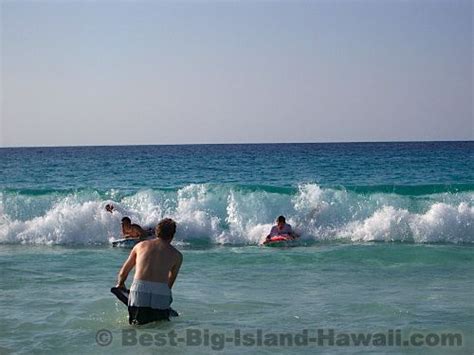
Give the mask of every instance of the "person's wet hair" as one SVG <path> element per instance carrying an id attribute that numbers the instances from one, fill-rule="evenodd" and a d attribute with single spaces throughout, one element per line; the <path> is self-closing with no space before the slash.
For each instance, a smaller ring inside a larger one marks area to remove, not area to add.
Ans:
<path id="1" fill-rule="evenodd" d="M 156 237 L 160 238 L 164 240 L 172 240 L 176 231 L 176 222 L 173 220 L 169 218 L 164 218 L 166 219 L 161 220 L 157 226 L 155 230 Z"/>
<path id="2" fill-rule="evenodd" d="M 128 217 L 123 217 L 121 220 L 122 223 L 131 224 L 131 219 Z"/>
<path id="3" fill-rule="evenodd" d="M 284 216 L 280 216 L 277 218 L 277 222 L 280 223 L 285 223 L 286 221 L 285 217 Z"/>

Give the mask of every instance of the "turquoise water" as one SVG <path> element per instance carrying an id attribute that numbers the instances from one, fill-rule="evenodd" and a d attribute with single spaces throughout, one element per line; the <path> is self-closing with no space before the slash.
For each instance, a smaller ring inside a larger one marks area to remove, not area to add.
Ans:
<path id="1" fill-rule="evenodd" d="M 236 329 L 249 332 L 261 329 L 267 332 L 300 332 L 304 329 L 335 329 L 339 332 L 379 332 L 391 329 L 431 332 L 461 332 L 469 343 L 453 353 L 467 353 L 472 347 L 472 332 L 474 328 L 472 294 L 472 275 L 474 254 L 470 248 L 456 246 L 356 244 L 336 244 L 278 250 L 251 246 L 184 250 L 185 264 L 174 291 L 174 306 L 182 315 L 168 323 L 142 327 L 140 332 L 154 334 L 174 330 L 183 337 L 188 328 L 232 333 Z M 2 309 L 3 315 L 1 345 L 4 349 L 17 350 L 22 353 L 98 353 L 106 351 L 152 353 L 164 348 L 153 345 L 122 346 L 121 330 L 129 328 L 126 318 L 125 306 L 114 300 L 108 289 L 113 283 L 117 271 L 126 255 L 125 251 L 102 247 L 97 249 L 86 248 L 40 247 L 23 249 L 18 246 L 3 246 L 1 250 L 1 265 L 3 272 L 1 283 L 3 297 L 12 303 Z M 382 348 L 334 347 L 325 346 L 324 351 L 336 353 L 450 353 L 453 349 L 422 347 L 407 348 L 391 347 Z M 236 353 L 275 352 L 275 347 L 248 347 L 227 345 L 223 350 Z M 102 348 L 95 343 L 96 331 L 109 329 L 115 338 L 110 345 Z M 187 351 L 207 353 L 210 347 L 168 347 L 166 351 L 177 352 Z M 283 351 L 312 353 L 318 346 L 278 348 Z"/>
<path id="2" fill-rule="evenodd" d="M 276 352 L 385 353 L 472 353 L 474 349 L 473 329 L 474 211 L 473 142 L 413 143 L 118 147 L 0 149 L 0 250 L 2 300 L 0 334 L 0 353 L 128 353 L 189 352 L 207 353 L 213 349 L 233 353 Z M 119 222 L 122 215 L 130 215 L 135 222 L 151 226 L 166 215 L 178 220 L 176 244 L 184 253 L 184 264 L 174 290 L 174 306 L 181 316 L 169 322 L 141 327 L 135 336 L 154 336 L 174 331 L 181 337 L 195 330 L 215 334 L 214 344 L 195 346 L 185 344 L 160 346 L 143 341 L 124 346 L 125 331 L 135 330 L 127 324 L 126 309 L 109 291 L 129 251 L 110 247 L 110 241 L 120 235 Z M 412 332 L 463 334 L 463 347 L 347 346 L 282 346 L 237 345 L 233 341 L 220 348 L 217 335 L 243 333 L 300 334 L 303 330 L 372 333 L 400 330 L 405 340 Z M 302 235 L 300 247 L 281 249 L 265 248 L 258 245 L 276 216 L 283 213 Z M 109 330 L 114 338 L 108 346 L 99 346 L 95 334 L 102 329 Z M 104 210 L 105 203 L 113 203 L 118 211 L 112 215 Z"/>

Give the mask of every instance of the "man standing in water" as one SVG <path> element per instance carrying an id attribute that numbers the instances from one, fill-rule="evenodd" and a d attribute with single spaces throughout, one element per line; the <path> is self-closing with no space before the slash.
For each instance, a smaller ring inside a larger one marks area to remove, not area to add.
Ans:
<path id="1" fill-rule="evenodd" d="M 176 223 L 171 219 L 167 218 L 160 221 L 156 228 L 155 232 L 157 238 L 140 242 L 133 249 L 130 255 L 120 270 L 118 277 L 118 283 L 116 287 L 121 288 L 125 288 L 125 281 L 130 271 L 135 267 L 135 273 L 134 280 L 131 286 L 130 291 L 128 307 L 130 324 L 143 324 L 164 319 L 169 319 L 170 307 L 172 300 L 171 289 L 179 272 L 183 257 L 181 253 L 170 244 L 174 236 L 176 229 Z"/>

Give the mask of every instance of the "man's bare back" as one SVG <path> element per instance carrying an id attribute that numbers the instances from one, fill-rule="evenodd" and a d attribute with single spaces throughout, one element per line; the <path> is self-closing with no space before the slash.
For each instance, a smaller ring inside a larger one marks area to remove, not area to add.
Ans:
<path id="1" fill-rule="evenodd" d="M 135 267 L 135 274 L 134 279 L 139 280 L 165 283 L 171 289 L 178 274 L 183 258 L 181 253 L 170 244 L 172 238 L 168 240 L 160 238 L 156 238 L 151 240 L 146 240 L 139 243 L 134 247 L 127 260 L 122 267 L 119 274 L 117 287 L 125 287 L 124 283 L 127 278 L 130 271 Z"/>
<path id="2" fill-rule="evenodd" d="M 146 233 L 143 229 L 142 227 L 137 224 L 131 224 L 131 225 L 127 230 L 123 232 L 125 238 L 144 238 L 146 237 Z"/>
<path id="3" fill-rule="evenodd" d="M 170 244 L 158 239 L 143 241 L 135 247 L 137 256 L 136 259 L 136 264 L 135 279 L 157 282 L 169 283 L 170 280 L 175 273 L 176 275 L 176 268 L 181 265 L 182 255 L 179 251 Z"/>

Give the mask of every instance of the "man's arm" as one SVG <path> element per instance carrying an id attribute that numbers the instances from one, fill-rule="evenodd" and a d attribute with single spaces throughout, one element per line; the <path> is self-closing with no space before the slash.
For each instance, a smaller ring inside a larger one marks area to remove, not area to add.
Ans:
<path id="1" fill-rule="evenodd" d="M 130 271 L 132 270 L 136 263 L 136 256 L 137 256 L 135 247 L 133 248 L 128 258 L 123 265 L 118 275 L 117 287 L 121 288 L 125 288 L 125 281 L 127 278 Z"/>
<path id="2" fill-rule="evenodd" d="M 172 288 L 179 272 L 182 263 L 183 257 L 182 255 L 179 251 L 178 253 L 177 260 L 175 264 L 172 267 L 169 273 L 168 281 L 168 285 L 170 289 Z"/>
<path id="3" fill-rule="evenodd" d="M 294 239 L 296 238 L 295 234 L 291 225 L 289 224 L 285 224 L 285 226 L 282 231 L 282 234 L 285 234 L 293 238 Z"/>
<path id="4" fill-rule="evenodd" d="M 290 232 L 288 233 L 290 236 L 291 237 L 294 239 L 298 238 L 299 236 L 300 235 L 296 234 L 290 224 L 289 226 Z"/>
<path id="5" fill-rule="evenodd" d="M 274 235 L 274 231 L 275 227 L 273 226 L 272 225 L 270 232 L 267 236 L 266 238 L 268 239 L 272 237 Z"/>

